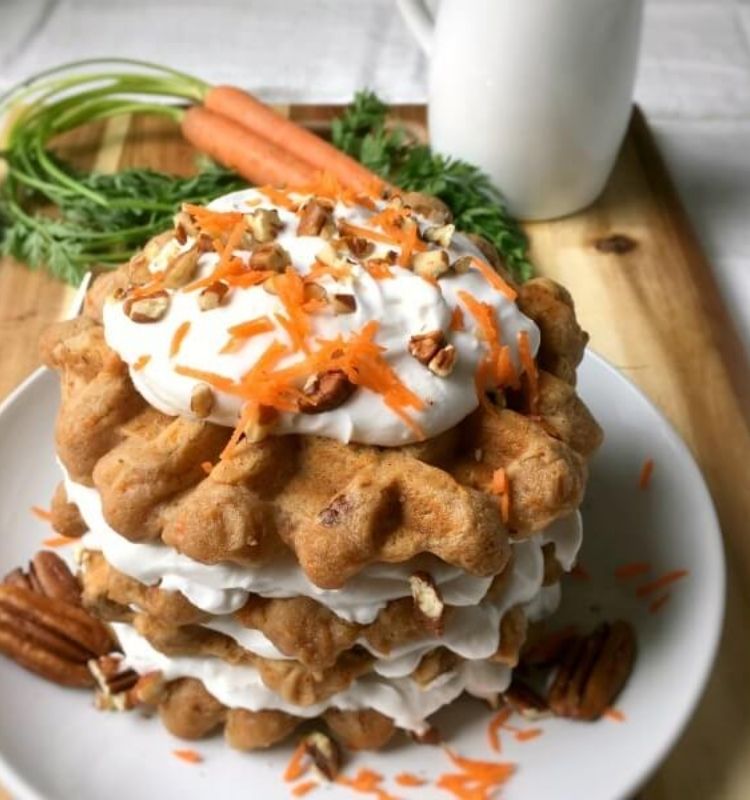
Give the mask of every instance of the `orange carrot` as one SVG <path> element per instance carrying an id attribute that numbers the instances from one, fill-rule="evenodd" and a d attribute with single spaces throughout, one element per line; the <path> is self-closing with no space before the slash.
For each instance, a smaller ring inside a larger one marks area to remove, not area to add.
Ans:
<path id="1" fill-rule="evenodd" d="M 636 591 L 637 597 L 644 597 L 654 593 L 659 590 L 664 588 L 688 575 L 688 570 L 684 569 L 676 569 L 668 572 L 656 579 L 648 583 L 641 585 Z"/>
<path id="2" fill-rule="evenodd" d="M 647 573 L 651 570 L 651 566 L 646 562 L 631 562 L 617 567 L 614 571 L 614 575 L 616 578 L 625 580 L 634 577 Z"/>
<path id="3" fill-rule="evenodd" d="M 505 724 L 512 715 L 513 711 L 509 706 L 500 710 L 491 720 L 487 729 L 487 736 L 491 749 L 497 753 L 501 752 L 501 746 L 499 733 Z"/>
<path id="4" fill-rule="evenodd" d="M 654 463 L 653 459 L 648 459 L 643 463 L 639 478 L 638 485 L 641 490 L 646 490 L 649 486 L 654 467 Z"/>
<path id="5" fill-rule="evenodd" d="M 301 741 L 294 750 L 291 756 L 283 776 L 283 780 L 287 782 L 292 782 L 303 776 L 307 771 L 309 764 L 305 763 L 306 747 L 305 742 Z"/>
<path id="6" fill-rule="evenodd" d="M 201 106 L 192 106 L 185 112 L 181 126 L 182 132 L 187 141 L 200 151 L 207 154 L 226 167 L 233 169 L 250 182 L 257 184 L 282 184 L 297 185 L 305 183 L 314 171 L 307 163 L 292 153 L 289 149 L 247 128 L 227 117 Z"/>
<path id="7" fill-rule="evenodd" d="M 66 546 L 80 541 L 79 539 L 72 537 L 68 537 L 60 535 L 60 536 L 51 537 L 43 540 L 42 543 L 44 546 L 54 548 Z"/>
<path id="8" fill-rule="evenodd" d="M 537 367 L 532 354 L 528 335 L 527 331 L 523 330 L 518 333 L 518 345 L 520 358 L 524 371 L 527 386 L 528 406 L 529 413 L 534 416 L 537 412 L 539 392 L 538 385 L 538 374 Z"/>
<path id="9" fill-rule="evenodd" d="M 146 354 L 138 357 L 132 366 L 132 370 L 138 371 L 142 370 L 151 360 L 151 356 Z"/>
<path id="10" fill-rule="evenodd" d="M 303 797 L 319 786 L 318 782 L 313 780 L 309 780 L 299 784 L 292 789 L 292 795 L 295 797 Z"/>
<path id="11" fill-rule="evenodd" d="M 449 325 L 451 331 L 465 331 L 465 323 L 463 311 L 460 306 L 455 306 L 451 314 L 450 327 Z"/>
<path id="12" fill-rule="evenodd" d="M 45 522 L 50 522 L 52 518 L 52 514 L 49 510 L 36 506 L 32 506 L 30 509 L 31 513 L 39 519 Z"/>
<path id="13" fill-rule="evenodd" d="M 648 609 L 649 613 L 654 614 L 661 610 L 662 607 L 667 603 L 671 596 L 669 592 L 667 592 L 655 600 L 649 605 Z"/>
<path id="14" fill-rule="evenodd" d="M 234 352 L 242 346 L 243 341 L 261 333 L 270 332 L 274 330 L 274 325 L 268 316 L 264 315 L 230 327 L 228 328 L 230 338 L 220 351 L 220 353 L 225 353 Z"/>
<path id="15" fill-rule="evenodd" d="M 228 121 L 278 149 L 282 149 L 298 160 L 311 165 L 308 172 L 325 171 L 330 172 L 344 185 L 365 195 L 380 195 L 384 187 L 383 181 L 356 161 L 311 132 L 303 128 L 267 106 L 251 95 L 235 87 L 227 86 L 216 86 L 209 89 L 204 98 L 205 107 Z M 265 183 L 285 182 L 291 185 L 304 183 L 304 179 L 299 181 L 283 174 L 280 178 L 261 180 L 250 178 L 256 182 Z M 248 140 L 244 148 L 252 149 L 253 145 Z"/>
<path id="16" fill-rule="evenodd" d="M 191 325 L 191 321 L 183 321 L 177 328 L 174 333 L 170 346 L 170 357 L 174 357 L 178 354 L 182 344 L 189 331 Z"/>
<path id="17" fill-rule="evenodd" d="M 197 751 L 190 749 L 178 749 L 173 751 L 173 755 L 182 760 L 188 763 L 194 764 L 201 763 L 204 759 Z"/>
<path id="18" fill-rule="evenodd" d="M 411 773 L 403 772 L 396 775 L 394 779 L 398 785 L 406 787 L 417 787 L 424 786 L 427 782 L 427 781 Z"/>
<path id="19" fill-rule="evenodd" d="M 509 300 L 514 301 L 517 297 L 517 292 L 488 264 L 480 259 L 475 257 L 471 261 L 481 273 L 487 282 L 494 288 L 506 296 Z"/>
<path id="20" fill-rule="evenodd" d="M 494 494 L 498 496 L 502 521 L 507 524 L 509 519 L 510 507 L 510 483 L 505 469 L 499 468 L 493 472 L 492 480 L 490 486 L 490 491 Z"/>
<path id="21" fill-rule="evenodd" d="M 353 790 L 362 794 L 372 794 L 379 800 L 399 800 L 380 786 L 383 781 L 383 777 L 380 773 L 373 770 L 360 767 L 359 771 L 352 779 L 343 774 L 336 778 L 336 782 Z"/>
<path id="22" fill-rule="evenodd" d="M 514 733 L 514 738 L 520 742 L 527 742 L 540 736 L 545 732 L 540 728 L 528 728 L 530 729 L 519 730 Z"/>

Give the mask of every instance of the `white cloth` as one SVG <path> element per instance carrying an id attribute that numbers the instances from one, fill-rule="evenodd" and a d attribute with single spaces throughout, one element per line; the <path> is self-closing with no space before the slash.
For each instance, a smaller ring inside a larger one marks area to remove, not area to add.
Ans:
<path id="1" fill-rule="evenodd" d="M 239 83 L 269 100 L 281 102 L 346 102 L 357 88 L 370 87 L 386 100 L 404 102 L 425 100 L 425 62 L 391 0 L 75 0 L 0 0 L 0 90 L 48 66 L 79 58 L 113 55 L 150 59 L 192 72 L 210 81 Z M 643 47 L 636 94 L 654 129 L 686 206 L 713 265 L 723 295 L 750 352 L 750 57 L 750 0 L 647 0 Z"/>

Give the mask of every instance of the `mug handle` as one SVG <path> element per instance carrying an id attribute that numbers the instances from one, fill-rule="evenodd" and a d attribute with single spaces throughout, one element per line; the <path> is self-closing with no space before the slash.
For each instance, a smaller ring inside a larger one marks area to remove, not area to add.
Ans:
<path id="1" fill-rule="evenodd" d="M 397 0 L 397 5 L 405 22 L 424 51 L 429 55 L 432 49 L 434 34 L 434 20 L 424 0 Z"/>

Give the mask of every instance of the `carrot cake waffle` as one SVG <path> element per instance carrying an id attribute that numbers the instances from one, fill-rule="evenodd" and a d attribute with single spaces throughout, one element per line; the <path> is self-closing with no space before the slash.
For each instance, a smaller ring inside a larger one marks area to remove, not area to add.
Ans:
<path id="1" fill-rule="evenodd" d="M 63 535 L 81 537 L 80 568 L 84 606 L 113 631 L 119 646 L 95 666 L 103 707 L 126 707 L 134 699 L 157 707 L 167 729 L 190 740 L 222 728 L 230 746 L 245 750 L 271 746 L 314 717 L 350 749 L 380 748 L 400 729 L 419 739 L 430 738 L 432 714 L 465 693 L 492 700 L 508 687 L 530 624 L 553 612 L 559 602 L 561 574 L 574 566 L 583 531 L 578 510 L 586 485 L 587 461 L 601 441 L 601 431 L 575 392 L 576 369 L 586 344 L 567 291 L 544 277 L 516 286 L 487 242 L 456 232 L 446 208 L 432 198 L 408 193 L 370 202 L 323 181 L 308 193 L 265 188 L 235 192 L 204 207 L 184 206 L 172 229 L 157 237 L 118 271 L 100 276 L 89 292 L 82 316 L 49 329 L 41 342 L 44 361 L 60 373 L 62 397 L 56 429 L 57 451 L 64 478 L 53 503 L 53 523 Z"/>

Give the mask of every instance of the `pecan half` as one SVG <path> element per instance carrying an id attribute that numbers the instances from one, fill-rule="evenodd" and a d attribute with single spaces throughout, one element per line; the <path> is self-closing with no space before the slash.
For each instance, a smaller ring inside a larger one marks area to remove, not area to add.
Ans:
<path id="1" fill-rule="evenodd" d="M 304 396 L 299 402 L 299 411 L 306 414 L 313 414 L 322 413 L 336 408 L 346 402 L 356 389 L 355 385 L 350 382 L 342 370 L 328 370 L 311 377 L 303 389 Z"/>
<path id="2" fill-rule="evenodd" d="M 113 650 L 116 645 L 108 629 L 101 622 L 79 606 L 60 599 L 45 596 L 23 586 L 0 584 L 0 651 L 24 667 L 60 685 L 80 687 L 93 685 L 93 679 L 85 664 L 93 657 L 103 655 Z"/>
<path id="3" fill-rule="evenodd" d="M 441 330 L 437 330 L 422 334 L 413 335 L 410 339 L 408 347 L 408 352 L 422 364 L 427 367 L 432 360 L 445 345 L 445 337 Z"/>
<path id="4" fill-rule="evenodd" d="M 443 635 L 445 605 L 440 592 L 431 575 L 423 571 L 417 571 L 410 576 L 410 587 L 415 609 L 427 628 L 437 636 Z"/>
<path id="5" fill-rule="evenodd" d="M 50 598 L 57 599 L 76 605 L 81 605 L 81 587 L 78 581 L 62 558 L 52 551 L 39 551 L 33 558 L 29 566 L 29 574 L 33 589 Z"/>
<path id="6" fill-rule="evenodd" d="M 573 640 L 567 648 L 549 691 L 548 702 L 551 709 L 557 716 L 583 720 L 597 720 L 613 702 L 622 689 L 632 670 L 636 649 L 635 633 L 631 625 L 624 621 L 619 620 L 612 623 L 602 623 L 591 635 Z"/>

